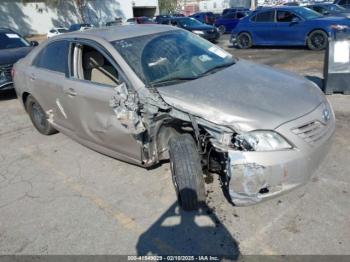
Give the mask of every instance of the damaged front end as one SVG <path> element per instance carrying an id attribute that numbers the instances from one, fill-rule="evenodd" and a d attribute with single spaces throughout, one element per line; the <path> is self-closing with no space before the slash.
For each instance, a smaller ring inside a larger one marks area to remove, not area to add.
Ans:
<path id="1" fill-rule="evenodd" d="M 236 126 L 223 126 L 208 121 L 201 117 L 193 115 L 180 106 L 176 107 L 165 102 L 156 89 L 148 88 L 139 93 L 130 92 L 124 84 L 115 88 L 116 94 L 110 102 L 119 120 L 130 132 L 142 147 L 142 165 L 148 167 L 168 158 L 168 142 L 171 137 L 178 134 L 187 132 L 191 133 L 198 143 L 198 151 L 201 156 L 203 169 L 211 173 L 220 173 L 223 188 L 233 203 L 238 206 L 254 204 L 266 199 L 288 191 L 307 182 L 312 174 L 322 162 L 327 153 L 334 130 L 334 118 L 326 123 L 329 128 L 325 131 L 322 138 L 313 146 L 308 145 L 300 136 L 291 132 L 292 128 L 319 117 L 320 108 L 306 116 L 283 125 L 275 130 L 269 131 L 263 130 L 244 132 Z"/>

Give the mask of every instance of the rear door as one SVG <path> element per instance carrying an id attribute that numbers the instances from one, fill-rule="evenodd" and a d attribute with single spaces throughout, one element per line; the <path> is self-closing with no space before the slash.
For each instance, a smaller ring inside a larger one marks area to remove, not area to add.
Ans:
<path id="1" fill-rule="evenodd" d="M 69 41 L 63 40 L 55 41 L 49 44 L 41 50 L 34 60 L 32 66 L 27 68 L 25 72 L 28 84 L 32 94 L 42 107 L 47 114 L 50 120 L 56 125 L 71 129 L 71 125 L 70 125 L 65 112 L 62 107 L 61 103 L 63 92 L 63 88 L 67 82 L 69 49 L 70 44 Z"/>
<path id="2" fill-rule="evenodd" d="M 265 44 L 267 45 L 274 44 L 275 38 L 276 37 L 274 32 L 275 22 L 275 10 L 273 9 L 268 9 L 270 10 L 260 12 L 251 18 L 250 28 L 249 28 L 252 34 L 254 44 L 259 44 L 263 45 Z"/>
<path id="3" fill-rule="evenodd" d="M 112 100 L 116 93 L 115 88 L 124 82 L 130 88 L 132 88 L 121 70 L 111 56 L 100 46 L 94 42 L 81 40 L 72 44 L 72 70 L 69 82 L 64 88 L 65 101 L 63 105 L 74 128 L 75 135 L 87 145 L 100 151 L 118 158 L 123 157 L 127 157 L 129 161 L 140 163 L 141 157 L 141 146 L 127 128 L 120 123 L 115 112 L 111 105 Z"/>

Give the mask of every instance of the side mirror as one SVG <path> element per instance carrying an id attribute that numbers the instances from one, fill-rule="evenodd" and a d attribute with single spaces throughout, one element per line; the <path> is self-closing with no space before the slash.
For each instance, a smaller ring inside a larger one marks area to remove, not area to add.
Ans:
<path id="1" fill-rule="evenodd" d="M 324 12 L 323 10 L 323 15 L 329 15 L 331 13 L 329 11 L 325 10 Z"/>
<path id="2" fill-rule="evenodd" d="M 40 44 L 36 41 L 32 41 L 31 40 L 30 45 L 34 47 L 39 45 Z"/>
<path id="3" fill-rule="evenodd" d="M 298 24 L 300 21 L 300 19 L 296 17 L 294 17 L 291 22 L 290 24 L 293 25 L 294 24 Z"/>

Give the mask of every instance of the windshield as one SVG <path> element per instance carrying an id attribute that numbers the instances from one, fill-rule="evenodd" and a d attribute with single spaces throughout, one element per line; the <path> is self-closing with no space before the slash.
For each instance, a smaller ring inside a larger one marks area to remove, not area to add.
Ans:
<path id="1" fill-rule="evenodd" d="M 193 18 L 184 18 L 180 19 L 177 19 L 175 20 L 179 22 L 181 26 L 186 27 L 190 27 L 202 25 L 203 24 L 199 21 Z"/>
<path id="2" fill-rule="evenodd" d="M 317 12 L 312 10 L 308 8 L 302 7 L 299 8 L 295 8 L 293 11 L 297 14 L 301 16 L 305 19 L 307 20 L 312 19 L 319 18 L 323 16 Z"/>
<path id="3" fill-rule="evenodd" d="M 207 74 L 215 72 L 233 64 L 235 61 L 232 55 L 207 41 L 189 32 L 182 30 L 173 31 L 115 41 L 112 44 L 141 79 L 148 85 L 169 85 L 177 81 L 187 81 L 202 77 Z"/>
<path id="4" fill-rule="evenodd" d="M 6 33 L 0 32 L 0 49 L 9 49 L 14 48 L 27 47 L 31 45 L 24 39 L 17 34 L 13 32 L 8 32 Z"/>
<path id="5" fill-rule="evenodd" d="M 336 4 L 332 4 L 334 5 L 328 5 L 327 8 L 329 11 L 343 12 L 347 10 L 346 9 Z"/>

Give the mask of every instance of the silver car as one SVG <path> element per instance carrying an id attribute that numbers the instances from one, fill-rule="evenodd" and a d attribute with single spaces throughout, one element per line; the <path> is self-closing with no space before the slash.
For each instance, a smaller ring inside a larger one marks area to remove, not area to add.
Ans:
<path id="1" fill-rule="evenodd" d="M 16 91 L 37 130 L 44 135 L 50 135 L 59 131 L 88 147 L 112 157 L 145 167 L 153 166 L 169 158 L 173 180 L 180 205 L 186 210 L 193 210 L 206 200 L 204 177 L 216 174 L 220 177 L 225 194 L 236 205 L 249 205 L 280 194 L 306 183 L 325 158 L 335 129 L 335 119 L 333 111 L 326 98 L 317 86 L 304 78 L 289 73 L 235 58 L 230 54 L 209 42 L 191 33 L 181 29 L 162 25 L 130 25 L 71 33 L 56 37 L 44 43 L 15 65 L 14 80 Z"/>

